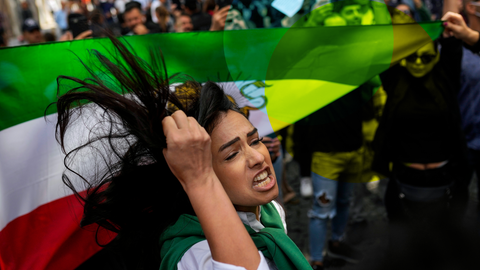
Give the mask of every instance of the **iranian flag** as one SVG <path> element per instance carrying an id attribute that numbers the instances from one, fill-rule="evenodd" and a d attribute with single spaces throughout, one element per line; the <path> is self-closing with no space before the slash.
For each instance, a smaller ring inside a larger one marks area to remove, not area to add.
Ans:
<path id="1" fill-rule="evenodd" d="M 225 90 L 249 116 L 252 123 L 256 125 L 262 136 L 278 130 L 306 116 L 349 92 L 440 35 L 443 30 L 440 22 L 422 24 L 297 28 L 259 29 L 224 32 L 205 32 L 170 34 L 158 34 L 126 37 L 124 41 L 142 58 L 148 61 L 151 49 L 162 48 L 169 74 L 184 73 L 201 82 L 209 80 L 225 83 Z M 116 57 L 109 39 L 90 39 L 77 41 L 51 43 L 0 49 L 0 269 L 74 269 L 101 249 L 95 242 L 95 228 L 79 228 L 83 212 L 82 206 L 63 183 L 61 177 L 64 170 L 63 155 L 55 139 L 56 113 L 49 110 L 47 118 L 43 117 L 47 105 L 55 101 L 57 92 L 56 77 L 62 74 L 82 78 L 89 77 L 79 60 L 89 65 L 89 49 L 95 49 L 112 58 Z M 101 241 L 105 244 L 116 235 L 101 231 Z"/>

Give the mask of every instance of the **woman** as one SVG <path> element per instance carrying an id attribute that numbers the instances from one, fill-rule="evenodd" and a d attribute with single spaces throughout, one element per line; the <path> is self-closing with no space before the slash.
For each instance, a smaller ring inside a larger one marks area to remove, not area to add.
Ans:
<path id="1" fill-rule="evenodd" d="M 111 39 L 122 58 L 114 63 L 99 53 L 93 52 L 101 65 L 102 80 L 94 71 L 86 67 L 94 78 L 83 81 L 76 78 L 60 76 L 59 89 L 63 89 L 65 81 L 76 84 L 68 93 L 60 97 L 56 104 L 58 109 L 57 138 L 67 155 L 65 162 L 69 170 L 74 170 L 73 165 L 82 154 L 99 155 L 107 167 L 91 176 L 74 171 L 87 186 L 86 196 L 81 196 L 71 177 L 64 173 L 64 181 L 85 204 L 82 226 L 94 223 L 119 234 L 114 241 L 126 268 L 139 268 L 138 258 L 142 258 L 140 267 L 160 269 L 277 269 L 308 269 L 309 265 L 302 254 L 285 233 L 284 212 L 274 200 L 278 194 L 277 182 L 268 150 L 262 143 L 257 131 L 229 100 L 218 85 L 210 82 L 203 85 L 190 80 L 178 86 L 172 93 L 169 84 L 175 77 L 168 78 L 165 68 L 153 59 L 153 67 L 133 55 L 117 39 Z M 90 130 L 88 141 L 67 151 L 70 136 L 77 117 L 89 119 L 97 118 Z M 87 113 L 92 108 L 102 108 L 100 112 Z M 95 107 L 84 101 L 95 103 Z"/>
<path id="2" fill-rule="evenodd" d="M 164 6 L 160 6 L 155 9 L 155 15 L 157 19 L 157 22 L 161 29 L 161 32 L 165 33 L 174 32 L 174 25 L 173 20 L 168 11 Z"/>
<path id="3" fill-rule="evenodd" d="M 424 221 L 428 224 L 445 224 L 451 221 L 459 221 L 468 196 L 467 188 L 471 173 L 466 163 L 465 154 L 466 145 L 460 125 L 460 118 L 456 95 L 459 88 L 460 64 L 462 51 L 461 42 L 453 38 L 445 38 L 438 40 L 442 46 L 441 53 L 437 50 L 437 43 L 429 43 L 381 75 L 384 88 L 388 95 L 381 121 L 375 136 L 376 154 L 373 167 L 381 173 L 391 176 L 386 195 L 386 209 L 391 222 L 410 222 Z M 391 174 L 389 164 L 394 164 Z M 452 211 L 452 206 L 458 208 Z"/>

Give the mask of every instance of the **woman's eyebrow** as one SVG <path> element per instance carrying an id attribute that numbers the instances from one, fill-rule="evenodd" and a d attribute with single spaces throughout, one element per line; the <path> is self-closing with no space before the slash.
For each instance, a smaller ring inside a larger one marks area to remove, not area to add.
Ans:
<path id="1" fill-rule="evenodd" d="M 240 139 L 238 136 L 236 137 L 230 141 L 224 144 L 219 148 L 218 152 L 220 152 L 222 151 L 233 144 L 240 140 Z M 258 132 L 257 128 L 254 128 L 253 130 L 248 133 L 247 132 L 247 137 L 251 137 L 252 136 Z"/>
<path id="2" fill-rule="evenodd" d="M 258 129 L 257 131 L 257 128 L 254 128 L 253 130 L 248 133 L 247 132 L 247 137 L 253 136 L 253 135 L 257 133 Z"/>
<path id="3" fill-rule="evenodd" d="M 240 140 L 240 139 L 241 138 L 237 137 L 228 142 L 224 144 L 219 148 L 218 152 L 220 152 L 224 150 L 226 148 L 230 146 L 236 142 Z"/>

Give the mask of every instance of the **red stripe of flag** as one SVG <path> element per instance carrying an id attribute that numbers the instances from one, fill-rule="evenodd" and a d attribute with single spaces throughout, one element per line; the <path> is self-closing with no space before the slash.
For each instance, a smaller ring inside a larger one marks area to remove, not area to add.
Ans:
<path id="1" fill-rule="evenodd" d="M 4 270 L 43 269 L 50 269 L 54 270 L 63 269 L 74 269 L 101 249 L 95 242 L 95 226 L 83 229 L 78 226 L 83 213 L 83 206 L 75 197 L 71 195 L 40 206 L 31 212 L 12 220 L 0 233 L 0 269 Z M 107 243 L 114 238 L 116 234 L 103 230 L 99 230 L 99 240 L 103 244 Z"/>

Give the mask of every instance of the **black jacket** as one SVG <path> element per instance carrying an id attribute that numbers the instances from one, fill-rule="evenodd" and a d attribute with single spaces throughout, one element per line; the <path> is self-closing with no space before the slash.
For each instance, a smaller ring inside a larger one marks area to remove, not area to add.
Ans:
<path id="1" fill-rule="evenodd" d="M 424 76 L 421 80 L 417 80 L 404 68 L 399 65 L 394 66 L 388 70 L 381 74 L 383 86 L 388 96 L 380 123 L 376 132 L 373 144 L 375 153 L 372 169 L 387 176 L 390 174 L 389 163 L 395 161 L 394 145 L 392 140 L 395 121 L 394 121 L 399 104 L 403 99 L 410 86 L 414 81 L 423 83 L 425 87 L 433 97 L 435 102 L 441 106 L 447 106 L 449 116 L 445 124 L 446 128 L 454 129 L 455 137 L 453 158 L 466 163 L 466 142 L 462 131 L 458 104 L 457 99 L 457 94 L 460 88 L 460 79 L 462 52 L 462 43 L 458 40 L 454 38 L 439 39 L 442 46 L 440 59 L 431 72 Z"/>

